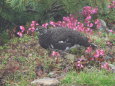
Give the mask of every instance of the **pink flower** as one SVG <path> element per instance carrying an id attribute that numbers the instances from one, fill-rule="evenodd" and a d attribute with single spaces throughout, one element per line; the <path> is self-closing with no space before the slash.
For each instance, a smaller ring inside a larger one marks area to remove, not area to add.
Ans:
<path id="1" fill-rule="evenodd" d="M 37 26 L 40 24 L 36 23 Z"/>
<path id="2" fill-rule="evenodd" d="M 108 5 L 108 8 L 112 8 L 112 6 L 110 5 Z"/>
<path id="3" fill-rule="evenodd" d="M 36 24 L 36 21 L 32 21 L 32 24 Z"/>
<path id="4" fill-rule="evenodd" d="M 87 16 L 91 14 L 91 11 L 92 7 L 88 6 L 84 6 L 86 7 L 83 7 L 82 15 Z"/>
<path id="5" fill-rule="evenodd" d="M 81 68 L 85 67 L 81 64 L 81 61 L 78 61 L 77 63 L 77 67 Z"/>
<path id="6" fill-rule="evenodd" d="M 25 30 L 26 29 L 22 26 L 20 26 L 21 32 L 24 32 Z"/>
<path id="7" fill-rule="evenodd" d="M 108 63 L 107 62 L 102 64 L 101 63 L 101 68 L 108 70 L 112 70 L 111 69 Z"/>
<path id="8" fill-rule="evenodd" d="M 69 17 L 63 17 L 63 20 L 66 21 L 70 21 Z"/>
<path id="9" fill-rule="evenodd" d="M 96 19 L 94 23 L 97 25 L 98 26 L 96 26 L 98 30 L 101 26 L 101 23 L 99 19 Z"/>
<path id="10" fill-rule="evenodd" d="M 115 8 L 115 1 L 113 1 L 109 4 L 111 5 L 108 5 L 108 8 Z"/>
<path id="11" fill-rule="evenodd" d="M 96 58 L 98 58 L 100 56 L 99 53 L 95 53 L 94 56 Z"/>
<path id="12" fill-rule="evenodd" d="M 92 51 L 92 47 L 86 47 L 88 48 L 84 51 L 87 53 L 91 53 Z"/>
<path id="13" fill-rule="evenodd" d="M 88 28 L 86 28 L 85 31 L 86 33 L 93 34 L 93 33 L 92 29 Z"/>
<path id="14" fill-rule="evenodd" d="M 42 27 L 47 28 L 48 24 L 49 23 L 44 23 L 46 24 L 42 24 Z"/>
<path id="15" fill-rule="evenodd" d="M 85 62 L 85 59 L 80 59 L 82 58 L 78 59 L 75 63 L 76 68 L 80 68 L 78 69 L 84 68 L 84 63 L 82 62 Z"/>
<path id="16" fill-rule="evenodd" d="M 112 33 L 113 31 L 114 30 L 110 30 L 108 31 Z"/>
<path id="17" fill-rule="evenodd" d="M 98 8 L 94 8 L 90 6 L 85 6 L 84 8 L 83 6 L 82 15 L 86 17 L 91 15 L 92 14 L 96 14 L 98 12 Z"/>
<path id="18" fill-rule="evenodd" d="M 51 55 L 51 56 L 55 56 L 59 57 L 60 56 L 59 52 L 53 51 Z"/>
<path id="19" fill-rule="evenodd" d="M 32 32 L 36 31 L 35 30 L 35 28 L 33 27 L 28 29 L 29 30 Z"/>
<path id="20" fill-rule="evenodd" d="M 17 35 L 19 35 L 21 38 L 23 36 L 22 32 L 18 32 Z"/>
<path id="21" fill-rule="evenodd" d="M 109 41 L 107 41 L 106 44 L 110 46 L 113 44 Z"/>
<path id="22" fill-rule="evenodd" d="M 93 8 L 95 9 L 92 9 L 91 13 L 94 14 L 96 14 L 98 12 L 98 8 Z"/>
<path id="23" fill-rule="evenodd" d="M 76 66 L 76 67 L 81 68 L 85 67 L 81 64 L 81 61 L 77 61 Z"/>
<path id="24" fill-rule="evenodd" d="M 93 23 L 90 23 L 86 25 L 89 27 L 93 27 Z"/>
<path id="25" fill-rule="evenodd" d="M 92 61 L 95 59 L 92 57 L 89 59 Z"/>
<path id="26" fill-rule="evenodd" d="M 86 17 L 86 20 L 90 20 L 92 17 L 90 15 Z"/>
<path id="27" fill-rule="evenodd" d="M 94 54 L 94 57 L 97 58 L 101 56 L 104 56 L 105 55 L 104 50 L 100 49 L 102 50 L 99 49 L 98 48 Z"/>
<path id="28" fill-rule="evenodd" d="M 104 50 L 101 49 L 99 52 L 100 54 L 100 56 L 104 56 L 105 55 Z"/>
<path id="29" fill-rule="evenodd" d="M 94 23 L 96 24 L 100 23 L 100 20 L 98 19 L 96 19 Z"/>
<path id="30" fill-rule="evenodd" d="M 34 25 L 33 23 L 29 26 L 34 27 L 35 27 L 35 23 Z"/>
<path id="31" fill-rule="evenodd" d="M 54 28 L 56 25 L 55 26 L 56 23 L 55 22 L 51 21 L 50 22 L 50 26 L 51 24 Z"/>

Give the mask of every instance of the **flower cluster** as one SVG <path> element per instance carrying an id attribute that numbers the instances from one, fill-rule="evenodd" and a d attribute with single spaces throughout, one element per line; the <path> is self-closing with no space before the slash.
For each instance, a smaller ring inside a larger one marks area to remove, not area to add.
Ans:
<path id="1" fill-rule="evenodd" d="M 32 32 L 33 34 L 34 30 L 35 32 L 36 26 L 40 25 L 35 21 L 32 21 L 31 25 L 30 23 L 30 29 L 29 27 L 26 31 L 26 28 L 24 26 L 20 26 L 20 30 L 22 31 L 17 32 L 17 35 L 20 37 L 22 37 L 24 33 L 30 34 L 28 33 Z"/>
<path id="2" fill-rule="evenodd" d="M 47 28 L 48 24 L 49 23 L 46 23 L 42 24 L 42 27 Z"/>
<path id="3" fill-rule="evenodd" d="M 34 32 L 36 28 L 36 26 L 40 25 L 37 23 L 35 22 L 37 21 L 32 21 L 32 22 L 30 26 L 32 27 L 28 28 L 28 31 Z"/>
<path id="4" fill-rule="evenodd" d="M 87 6 L 83 8 L 82 14 L 85 18 L 83 22 L 79 21 L 78 20 L 76 16 L 75 18 L 75 15 L 70 14 L 70 16 L 65 17 L 64 16 L 62 21 L 55 22 L 53 21 L 48 22 L 50 23 L 45 23 L 41 25 L 46 28 L 49 26 L 56 27 L 66 27 L 74 30 L 78 30 L 78 31 L 86 33 L 93 34 L 93 32 L 92 28 L 95 28 L 92 26 L 97 25 L 97 29 L 98 28 L 100 27 L 100 23 L 98 19 L 96 19 L 93 23 L 92 20 L 92 15 L 96 14 L 97 12 L 98 14 L 98 8 L 94 8 L 89 6 Z M 29 27 L 26 32 L 25 30 L 26 29 L 22 30 L 24 27 L 22 29 L 22 26 L 20 26 L 20 29 L 23 31 L 16 33 L 21 37 L 22 37 L 24 30 L 27 34 L 32 33 L 34 32 L 37 25 L 39 25 L 36 21 L 32 21 L 31 26 L 30 24 L 30 29 Z"/>
<path id="5" fill-rule="evenodd" d="M 52 50 L 51 56 L 55 57 L 59 57 L 60 56 L 59 52 L 53 51 Z"/>
<path id="6" fill-rule="evenodd" d="M 53 27 L 66 27 L 74 30 L 78 30 L 78 31 L 92 34 L 92 29 L 88 28 L 90 27 L 84 27 L 86 26 L 82 23 L 78 21 L 76 17 L 73 16 L 75 15 L 69 15 L 71 16 L 63 17 L 63 21 L 53 22 L 55 21 L 50 21 L 50 23 L 49 24 L 47 23 L 41 25 L 46 28 L 47 28 L 48 25 L 50 25 Z"/>
<path id="7" fill-rule="evenodd" d="M 100 49 L 97 49 L 95 53 L 94 52 L 94 57 L 97 58 L 101 57 L 105 55 L 104 50 Z"/>
<path id="8" fill-rule="evenodd" d="M 20 30 L 22 31 L 17 32 L 17 36 L 18 34 L 21 38 L 22 37 L 24 32 L 25 32 L 25 30 L 24 26 L 20 26 Z"/>
<path id="9" fill-rule="evenodd" d="M 101 64 L 101 68 L 108 70 L 112 70 L 111 69 L 108 63 L 106 62 Z"/>
<path id="10" fill-rule="evenodd" d="M 114 44 L 112 42 L 108 41 L 105 43 L 109 46 L 112 46 Z"/>
<path id="11" fill-rule="evenodd" d="M 86 6 L 84 7 L 83 8 L 82 15 L 86 17 L 87 17 L 93 14 L 97 14 L 98 10 L 98 8 L 94 8 L 90 6 Z"/>
<path id="12" fill-rule="evenodd" d="M 64 16 L 62 21 L 54 22 L 55 21 L 51 21 L 48 23 L 42 24 L 43 27 L 47 28 L 48 25 L 54 27 L 66 27 L 71 29 L 80 31 L 81 32 L 88 33 L 92 34 L 93 33 L 92 28 L 96 28 L 94 27 L 95 25 L 97 29 L 98 28 L 101 26 L 100 20 L 99 22 L 99 19 L 94 20 L 92 19 L 92 15 L 99 13 L 98 12 L 98 8 L 94 8 L 89 6 L 87 6 L 83 8 L 82 14 L 85 18 L 83 22 L 79 21 L 78 20 L 76 16 L 75 18 L 75 15 L 70 14 L 69 16 L 65 17 Z"/>
<path id="13" fill-rule="evenodd" d="M 115 1 L 113 1 L 109 4 L 111 5 L 108 5 L 108 8 L 115 8 Z"/>
<path id="14" fill-rule="evenodd" d="M 85 49 L 85 53 L 86 53 L 92 57 L 88 59 L 91 60 L 98 60 L 101 56 L 101 59 L 104 55 L 105 57 L 105 53 L 103 49 L 96 49 L 93 53 L 93 51 L 92 47 L 87 47 L 86 51 Z"/>
<path id="15" fill-rule="evenodd" d="M 92 28 L 94 25 L 95 23 L 96 27 L 96 28 L 100 28 L 101 24 L 99 20 L 99 19 L 94 20 L 94 24 L 92 21 L 92 15 L 99 13 L 98 12 L 98 8 L 94 8 L 90 6 L 85 6 L 82 11 L 82 14 L 85 18 L 84 23 L 85 23 L 87 27 Z"/>
<path id="16" fill-rule="evenodd" d="M 85 67 L 86 61 L 85 59 L 79 59 L 75 62 L 75 66 L 77 69 L 81 69 Z"/>
<path id="17" fill-rule="evenodd" d="M 87 53 L 91 53 L 92 51 L 92 47 L 90 46 L 91 47 L 86 47 L 88 48 L 84 51 Z"/>

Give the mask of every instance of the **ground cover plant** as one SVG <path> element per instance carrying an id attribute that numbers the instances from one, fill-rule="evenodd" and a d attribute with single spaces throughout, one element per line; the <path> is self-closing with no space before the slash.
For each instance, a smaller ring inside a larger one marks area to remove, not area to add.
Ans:
<path id="1" fill-rule="evenodd" d="M 102 28 L 102 24 L 103 25 L 98 17 L 98 11 L 99 9 L 97 7 L 85 6 L 80 13 L 82 16 L 82 18 L 73 14 L 68 15 L 70 16 L 63 17 L 62 21 L 53 22 L 55 21 L 53 21 L 47 22 L 41 25 L 37 21 L 33 21 L 25 26 L 23 25 L 19 26 L 18 30 L 14 33 L 19 37 L 16 37 L 12 39 L 6 44 L 2 46 L 0 46 L 0 85 L 7 86 L 32 86 L 31 81 L 37 78 L 48 76 L 49 73 L 53 71 L 60 71 L 61 73 L 65 72 L 66 76 L 59 81 L 61 81 L 60 86 L 70 86 L 74 85 L 83 86 L 114 86 L 115 84 L 115 73 L 113 73 L 112 68 L 109 64 L 115 65 L 115 33 L 112 29 Z M 78 50 L 71 50 L 71 54 L 72 53 L 76 54 L 74 60 L 66 59 L 61 58 L 60 52 L 52 51 L 51 55 L 49 55 L 49 52 L 41 47 L 38 42 L 38 35 L 35 31 L 38 26 L 42 26 L 46 28 L 46 29 L 56 27 L 66 27 L 71 29 L 76 30 L 87 36 L 89 39 L 89 41 L 91 41 L 97 45 L 97 49 L 93 50 L 91 47 L 83 48 L 82 48 Z M 112 2 L 109 6 L 110 9 L 114 9 L 114 2 Z M 42 72 L 38 72 L 36 68 L 38 68 L 39 67 L 43 67 L 43 68 Z"/>

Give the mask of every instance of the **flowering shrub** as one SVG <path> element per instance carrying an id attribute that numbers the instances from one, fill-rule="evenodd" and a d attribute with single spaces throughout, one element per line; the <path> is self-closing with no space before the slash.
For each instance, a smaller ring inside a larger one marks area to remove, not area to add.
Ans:
<path id="1" fill-rule="evenodd" d="M 90 17 L 89 16 L 91 17 L 92 14 L 97 14 L 98 10 L 98 8 L 94 8 L 89 6 L 84 6 L 86 7 L 83 7 L 82 15 L 86 17 Z"/>
<path id="2" fill-rule="evenodd" d="M 24 26 L 20 26 L 20 30 L 22 31 L 17 32 L 17 35 L 20 37 L 22 37 L 24 33 L 29 34 L 35 33 L 34 32 L 36 28 L 36 26 L 40 25 L 35 21 L 31 21 L 33 22 L 31 23 L 29 28 L 27 30 Z"/>
<path id="3" fill-rule="evenodd" d="M 94 57 L 97 58 L 101 57 L 105 55 L 104 50 L 100 49 L 97 49 L 95 53 L 94 52 Z"/>
<path id="4" fill-rule="evenodd" d="M 95 21 L 92 17 L 92 15 L 94 15 L 98 13 L 98 8 L 94 8 L 89 6 L 85 6 L 87 7 L 84 7 L 81 13 L 84 17 L 85 18 L 83 22 L 82 21 L 78 21 L 77 17 L 73 16 L 75 15 L 70 14 L 70 16 L 65 17 L 64 16 L 62 21 L 60 21 L 57 22 L 51 21 L 48 23 L 42 24 L 43 27 L 47 28 L 48 25 L 51 25 L 53 27 L 66 27 L 71 29 L 80 31 L 81 32 L 88 33 L 92 34 L 93 32 L 92 28 L 93 29 L 96 28 L 100 28 L 101 24 L 99 19 L 95 19 Z"/>
<path id="5" fill-rule="evenodd" d="M 93 34 L 93 29 L 98 28 L 100 28 L 101 24 L 99 19 L 95 19 L 94 20 L 93 15 L 96 15 L 98 12 L 98 8 L 96 8 L 98 7 L 94 8 L 90 6 L 87 6 L 83 7 L 83 9 L 81 13 L 81 14 L 84 18 L 84 21 L 79 21 L 78 18 L 71 14 L 69 15 L 71 16 L 63 17 L 63 20 L 61 21 L 56 22 L 52 21 L 48 22 L 50 23 L 45 23 L 41 25 L 46 28 L 49 26 L 47 25 L 49 25 L 53 27 L 66 27 L 74 30 L 78 30 L 78 31 L 86 33 Z M 40 25 L 35 21 L 32 21 L 31 26 L 30 24 L 30 28 L 27 29 L 26 33 L 29 34 L 34 32 L 36 27 L 36 26 Z M 22 36 L 24 31 L 25 31 L 24 27 L 20 26 L 20 28 L 22 31 L 17 33 L 21 38 Z"/>
<path id="6" fill-rule="evenodd" d="M 112 1 L 108 6 L 108 8 L 115 8 L 115 1 Z"/>

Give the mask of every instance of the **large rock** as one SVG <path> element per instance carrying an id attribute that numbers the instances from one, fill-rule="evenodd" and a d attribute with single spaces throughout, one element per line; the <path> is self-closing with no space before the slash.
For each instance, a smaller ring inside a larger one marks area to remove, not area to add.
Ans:
<path id="1" fill-rule="evenodd" d="M 31 82 L 31 84 L 33 84 L 37 86 L 58 86 L 60 82 L 55 78 L 44 77 L 43 79 L 37 79 Z"/>

